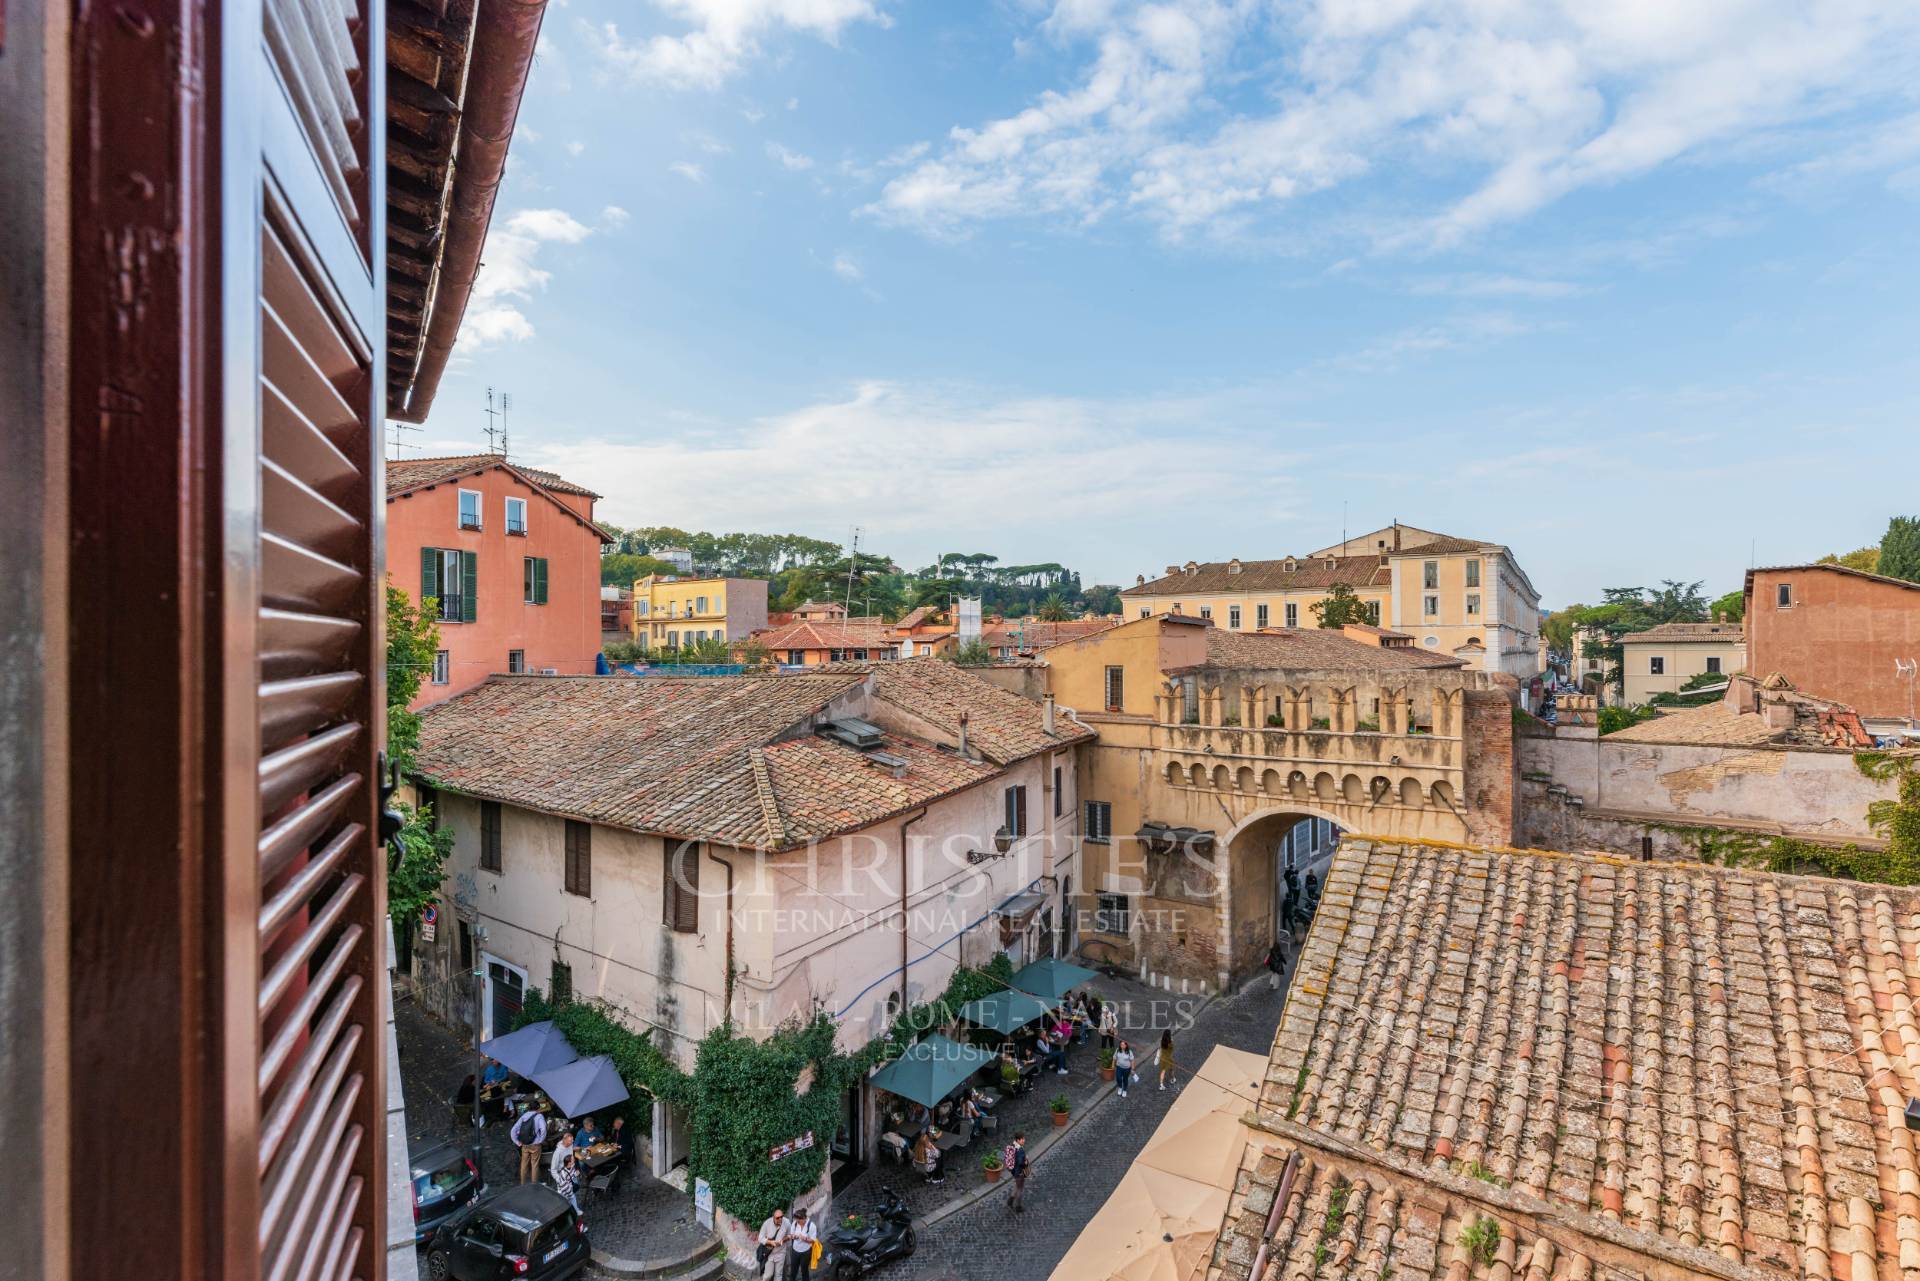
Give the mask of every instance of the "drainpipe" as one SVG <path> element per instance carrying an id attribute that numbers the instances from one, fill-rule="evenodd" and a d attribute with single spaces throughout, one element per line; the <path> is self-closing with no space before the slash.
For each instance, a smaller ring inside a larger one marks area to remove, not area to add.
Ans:
<path id="1" fill-rule="evenodd" d="M 928 809 L 924 806 L 919 812 L 901 823 L 901 844 L 902 866 L 900 901 L 900 980 L 899 984 L 900 1012 L 903 1016 L 908 1008 L 907 978 L 909 961 L 909 932 L 908 928 L 910 851 L 907 834 L 909 828 L 927 815 Z M 964 737 L 965 713 L 962 717 Z"/>
<path id="2" fill-rule="evenodd" d="M 726 1022 L 732 1023 L 735 979 L 734 893 L 735 883 L 735 869 L 730 859 L 721 856 L 708 846 L 706 851 L 709 857 L 726 869 L 726 923 L 725 968 L 723 986 L 724 998 L 724 1017 Z"/>

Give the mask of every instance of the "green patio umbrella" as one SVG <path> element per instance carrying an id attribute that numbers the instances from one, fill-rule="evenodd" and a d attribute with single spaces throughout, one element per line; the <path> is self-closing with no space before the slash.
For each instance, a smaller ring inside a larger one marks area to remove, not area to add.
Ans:
<path id="1" fill-rule="evenodd" d="M 1051 1007 L 1045 1002 L 1023 991 L 1008 990 L 975 1000 L 962 1006 L 958 1012 L 959 1017 L 978 1026 L 1006 1034 L 1011 1033 L 1045 1015 Z"/>
<path id="2" fill-rule="evenodd" d="M 1013 975 L 1009 981 L 1011 987 L 1055 1003 L 1065 998 L 1070 991 L 1098 977 L 1097 971 L 1057 958 L 1047 958 L 1027 965 Z"/>
<path id="3" fill-rule="evenodd" d="M 970 1076 L 993 1059 L 992 1052 L 956 1041 L 935 1032 L 911 1047 L 900 1057 L 879 1070 L 871 1079 L 873 1086 L 929 1107 L 937 1105 Z"/>

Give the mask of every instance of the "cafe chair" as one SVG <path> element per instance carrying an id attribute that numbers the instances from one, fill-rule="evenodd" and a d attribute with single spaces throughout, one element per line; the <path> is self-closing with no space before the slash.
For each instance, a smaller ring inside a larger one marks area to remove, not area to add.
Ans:
<path id="1" fill-rule="evenodd" d="M 921 1175 L 922 1179 L 928 1182 L 935 1182 L 935 1172 L 938 1168 L 939 1161 L 937 1155 L 925 1162 L 913 1161 L 913 1168 Z"/>
<path id="2" fill-rule="evenodd" d="M 613 1194 L 618 1175 L 617 1163 L 614 1168 L 610 1168 L 607 1172 L 590 1178 L 587 1185 L 590 1191 L 609 1196 Z"/>

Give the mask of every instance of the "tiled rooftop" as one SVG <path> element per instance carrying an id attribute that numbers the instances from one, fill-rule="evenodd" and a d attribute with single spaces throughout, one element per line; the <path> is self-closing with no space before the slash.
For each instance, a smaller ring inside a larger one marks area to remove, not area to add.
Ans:
<path id="1" fill-rule="evenodd" d="M 1744 641 L 1744 628 L 1740 623 L 1665 623 L 1642 632 L 1624 634 L 1620 639 L 1622 644 L 1661 643 L 1738 643 Z"/>
<path id="2" fill-rule="evenodd" d="M 1248 1278 L 1286 1156 L 1302 1157 L 1273 1247 L 1284 1278 L 1334 1277 L 1395 1278 L 1804 1277 L 1818 1281 L 1910 1281 L 1920 1273 L 1920 1165 L 1900 1111 L 1920 1086 L 1920 893 L 1893 887 L 1668 864 L 1348 839 L 1333 864 L 1274 1045 L 1259 1109 L 1262 1130 L 1216 1252 L 1213 1276 Z M 1492 1260 L 1475 1259 L 1460 1237 L 1482 1214 L 1502 1226 Z"/>
<path id="3" fill-rule="evenodd" d="M 892 646 L 883 623 L 851 620 L 839 621 L 797 620 L 779 627 L 754 633 L 750 639 L 778 656 L 783 650 L 806 650 L 886 649 Z"/>
<path id="4" fill-rule="evenodd" d="M 388 459 L 386 475 L 387 492 L 390 496 L 427 485 L 438 484 L 494 466 L 505 465 L 546 488 L 558 492 L 599 498 L 599 494 L 566 480 L 554 473 L 514 463 L 499 455 L 483 454 L 467 456 L 399 459 Z"/>
<path id="5" fill-rule="evenodd" d="M 1243 561 L 1235 572 L 1227 561 L 1199 564 L 1193 573 L 1172 574 L 1125 590 L 1120 595 L 1160 597 L 1225 592 L 1263 592 L 1326 589 L 1339 582 L 1354 587 L 1385 587 L 1391 583 L 1391 570 L 1378 554 L 1317 559 L 1293 558 L 1291 571 L 1286 559 Z"/>
<path id="6" fill-rule="evenodd" d="M 1209 628 L 1207 665 L 1215 667 L 1374 670 L 1457 669 L 1465 665 L 1459 658 L 1416 648 L 1375 646 L 1343 635 L 1338 630 L 1315 628 L 1279 629 L 1248 633 L 1215 627 Z"/>
<path id="7" fill-rule="evenodd" d="M 1061 713 L 1053 736 L 1045 733 L 1043 708 L 940 659 L 838 665 L 809 673 L 722 677 L 493 677 L 478 687 L 423 710 L 417 772 L 432 785 L 459 793 L 640 831 L 778 849 L 864 826 L 992 777 L 1008 762 L 1093 736 Z M 833 715 L 858 715 L 889 727 L 879 752 L 904 760 L 899 767 L 812 734 L 811 721 L 842 698 Z M 955 756 L 959 716 L 969 714 L 970 761 Z M 860 703 L 860 686 L 872 681 L 873 707 Z"/>
<path id="8" fill-rule="evenodd" d="M 1049 621 L 1028 619 L 1010 620 L 984 628 L 982 640 L 991 648 L 1015 648 L 1023 650 L 1038 650 L 1108 630 L 1116 625 L 1112 619 L 1104 618 Z"/>

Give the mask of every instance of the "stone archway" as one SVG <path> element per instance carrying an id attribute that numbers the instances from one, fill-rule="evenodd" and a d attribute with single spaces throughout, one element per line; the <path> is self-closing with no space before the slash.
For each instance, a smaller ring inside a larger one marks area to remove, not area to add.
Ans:
<path id="1" fill-rule="evenodd" d="M 1274 939 L 1278 900 L 1278 849 L 1286 833 L 1301 820 L 1320 819 L 1344 828 L 1338 816 L 1327 810 L 1291 802 L 1257 811 L 1234 826 L 1219 842 L 1220 852 L 1215 856 L 1227 874 L 1219 879 L 1219 911 L 1222 924 L 1223 985 L 1236 982 L 1258 972 Z"/>

